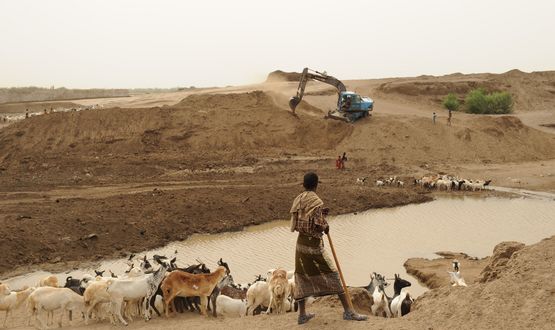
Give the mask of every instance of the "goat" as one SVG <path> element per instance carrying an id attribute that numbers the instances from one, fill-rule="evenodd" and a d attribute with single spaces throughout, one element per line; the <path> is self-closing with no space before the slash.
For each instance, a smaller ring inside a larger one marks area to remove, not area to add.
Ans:
<path id="1" fill-rule="evenodd" d="M 377 180 L 375 184 L 376 184 L 377 187 L 383 187 L 385 185 L 384 181 L 381 180 Z"/>
<path id="2" fill-rule="evenodd" d="M 459 262 L 456 258 L 452 263 L 454 272 L 447 271 L 450 276 L 450 281 L 453 287 L 454 286 L 462 286 L 466 287 L 467 285 L 463 277 L 461 276 L 460 271 L 460 264 Z"/>
<path id="3" fill-rule="evenodd" d="M 356 180 L 356 184 L 364 185 L 365 184 L 368 177 L 360 177 L 362 178 L 357 178 Z"/>
<path id="4" fill-rule="evenodd" d="M 273 272 L 269 282 L 270 298 L 270 303 L 266 312 L 269 313 L 271 309 L 275 310 L 277 314 L 285 313 L 285 302 L 289 295 L 289 284 L 287 278 L 287 272 L 282 269 L 278 269 Z"/>
<path id="5" fill-rule="evenodd" d="M 401 315 L 399 316 L 403 316 L 409 313 L 411 309 L 411 307 L 414 301 L 408 292 L 407 292 L 405 297 L 406 298 L 402 300 L 401 305 L 401 309 L 400 307 Z"/>
<path id="6" fill-rule="evenodd" d="M 217 312 L 218 315 L 239 316 L 241 317 L 245 315 L 246 311 L 246 301 L 238 299 L 234 299 L 224 295 L 219 295 L 216 300 Z"/>
<path id="7" fill-rule="evenodd" d="M 212 292 L 216 286 L 226 275 L 226 268 L 220 265 L 213 273 L 207 274 L 191 274 L 177 270 L 170 272 L 162 282 L 161 288 L 163 293 L 164 301 L 166 312 L 166 317 L 169 317 L 169 305 L 177 296 L 188 297 L 192 297 L 199 296 L 201 304 L 200 309 L 201 315 L 206 315 L 207 303 L 207 298 Z"/>
<path id="8" fill-rule="evenodd" d="M 257 307 L 261 306 L 268 307 L 270 306 L 270 300 L 271 296 L 268 282 L 258 281 L 253 283 L 247 291 L 247 306 L 246 315 L 250 314 L 254 315 L 254 311 Z"/>
<path id="9" fill-rule="evenodd" d="M 213 290 L 209 297 L 209 302 L 212 302 L 213 306 L 212 312 L 214 317 L 217 317 L 217 299 L 220 295 L 222 288 L 227 287 L 228 287 L 233 284 L 233 278 L 231 275 L 227 275 L 219 282 Z M 208 308 L 210 308 L 210 304 L 208 304 Z"/>
<path id="10" fill-rule="evenodd" d="M 391 317 L 391 313 L 389 307 L 389 302 L 388 298 L 385 293 L 385 287 L 388 285 L 383 276 L 374 272 L 371 277 L 371 281 L 367 288 L 367 289 L 372 296 L 373 300 L 372 304 L 371 309 L 372 314 L 377 316 L 379 312 L 385 313 L 387 317 Z"/>
<path id="11" fill-rule="evenodd" d="M 411 286 L 410 282 L 400 278 L 399 274 L 395 274 L 394 289 L 394 296 L 390 300 L 390 310 L 393 317 L 402 316 L 401 306 L 406 297 L 406 292 L 401 293 L 401 290 L 405 287 Z"/>
<path id="12" fill-rule="evenodd" d="M 222 260 L 222 259 L 221 257 L 217 263 L 218 266 L 222 266 L 226 268 L 226 270 L 227 274 L 231 274 L 231 272 L 227 263 Z"/>
<path id="13" fill-rule="evenodd" d="M 85 324 L 87 324 L 91 316 L 93 309 L 95 309 L 97 305 L 106 303 L 111 304 L 111 297 L 107 291 L 108 287 L 108 283 L 102 280 L 98 280 L 90 283 L 85 290 L 83 295 L 85 308 Z M 100 311 L 97 309 L 95 314 L 98 316 Z"/>
<path id="14" fill-rule="evenodd" d="M 38 287 L 43 287 L 47 286 L 54 287 L 58 287 L 58 281 L 57 277 L 53 275 L 50 275 L 40 280 L 37 286 Z"/>
<path id="15" fill-rule="evenodd" d="M 9 316 L 11 312 L 19 307 L 28 297 L 35 289 L 34 287 L 24 289 L 18 292 L 12 292 L 7 284 L 0 284 L 0 312 L 1 310 L 5 311 L 5 318 L 3 323 L 3 327 L 5 328 Z"/>
<path id="16" fill-rule="evenodd" d="M 83 308 L 83 298 L 79 295 L 68 288 L 43 287 L 39 287 L 30 294 L 28 298 L 27 308 L 31 315 L 30 314 L 29 323 L 33 317 L 40 322 L 42 327 L 44 327 L 43 322 L 38 317 L 38 313 L 42 310 L 53 313 L 54 310 L 61 309 L 62 311 L 58 324 L 61 328 L 63 320 L 63 316 L 67 310 L 70 312 L 69 317 L 70 323 L 72 320 L 72 312 L 84 309 Z"/>
<path id="17" fill-rule="evenodd" d="M 144 298 L 143 305 L 143 310 L 144 316 L 147 321 L 150 319 L 150 311 L 148 307 L 151 298 L 155 293 L 166 272 L 166 268 L 163 264 L 157 271 L 152 274 L 149 274 L 136 279 L 111 279 L 106 282 L 108 286 L 107 291 L 110 296 L 114 309 L 114 314 L 125 326 L 127 323 L 121 315 L 121 308 L 124 301 L 140 301 Z"/>
<path id="18" fill-rule="evenodd" d="M 66 277 L 66 282 L 64 286 L 66 288 L 68 288 L 72 290 L 78 294 L 82 296 L 83 295 L 85 290 L 88 283 L 88 282 L 92 280 L 92 276 L 87 275 L 80 279 L 76 279 L 71 276 Z"/>
<path id="19" fill-rule="evenodd" d="M 292 279 L 294 275 L 294 270 L 288 270 L 290 271 L 286 271 L 287 275 L 287 279 Z M 272 274 L 276 269 L 269 269 L 267 272 L 267 277 L 268 279 L 271 278 Z"/>

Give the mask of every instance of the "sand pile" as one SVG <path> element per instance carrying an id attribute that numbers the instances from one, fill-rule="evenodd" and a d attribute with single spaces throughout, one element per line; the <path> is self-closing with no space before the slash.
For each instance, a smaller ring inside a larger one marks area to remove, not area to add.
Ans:
<path id="1" fill-rule="evenodd" d="M 0 167 L 4 169 L 8 179 L 31 172 L 40 172 L 37 180 L 51 180 L 65 172 L 64 177 L 68 180 L 74 175 L 84 175 L 92 165 L 96 172 L 109 173 L 117 177 L 160 173 L 160 166 L 177 166 L 184 163 L 189 168 L 204 168 L 208 166 L 229 166 L 250 164 L 247 160 L 253 157 L 268 157 L 276 154 L 301 152 L 315 153 L 332 149 L 353 131 L 353 127 L 337 121 L 327 121 L 300 111 L 297 117 L 293 116 L 289 109 L 276 105 L 274 98 L 265 92 L 256 91 L 244 93 L 224 94 L 203 94 L 189 96 L 174 106 L 132 109 L 117 108 L 52 114 L 34 117 L 16 123 L 0 131 Z M 103 162 L 94 166 L 94 162 Z M 66 174 L 71 169 L 71 175 Z"/>
<path id="2" fill-rule="evenodd" d="M 524 247 L 516 253 L 506 254 L 505 251 L 514 251 L 514 248 L 505 249 L 506 246 L 519 247 L 513 243 L 496 246 L 491 261 L 509 256 L 506 262 L 495 278 L 491 278 L 485 283 L 473 284 L 466 288 L 460 287 L 446 287 L 430 291 L 422 296 L 415 305 L 415 312 L 407 317 L 407 321 L 435 328 L 450 329 L 482 329 L 486 328 L 503 329 L 550 329 L 555 321 L 555 301 L 553 297 L 555 293 L 555 284 L 552 279 L 555 259 L 555 237 L 551 237 L 536 244 Z"/>
<path id="3" fill-rule="evenodd" d="M 422 76 L 414 78 L 400 78 L 382 83 L 375 90 L 381 96 L 409 100 L 413 102 L 434 105 L 440 105 L 443 98 L 449 93 L 456 93 L 461 100 L 471 89 L 482 88 L 489 92 L 496 91 L 508 91 L 514 96 L 515 111 L 544 110 L 552 110 L 555 106 L 555 71 L 525 73 L 518 70 L 514 70 L 501 74 L 475 74 L 465 75 L 457 74 L 442 76 Z"/>
<path id="4" fill-rule="evenodd" d="M 510 116 L 489 116 L 475 117 L 467 115 L 463 119 L 456 114 L 454 126 L 450 127 L 442 123 L 434 125 L 431 120 L 424 118 L 405 118 L 389 116 L 382 116 L 378 115 L 356 123 L 353 133 L 339 145 L 340 149 L 352 150 L 359 157 L 365 158 L 374 163 L 387 162 L 393 164 L 420 164 L 460 162 L 479 163 L 551 159 L 555 157 L 555 139 L 552 135 L 541 132 L 523 125 L 518 118 Z"/>
<path id="5" fill-rule="evenodd" d="M 276 70 L 268 74 L 268 76 L 266 80 L 266 82 L 275 82 L 290 81 L 294 81 L 298 82 L 300 80 L 301 74 L 302 73 L 294 72 L 285 72 L 280 70 Z"/>

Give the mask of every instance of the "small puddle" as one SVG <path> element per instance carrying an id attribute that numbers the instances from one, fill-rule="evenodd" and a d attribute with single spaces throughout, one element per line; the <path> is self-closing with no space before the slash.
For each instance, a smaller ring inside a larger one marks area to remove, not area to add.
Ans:
<path id="1" fill-rule="evenodd" d="M 402 264 L 410 257 L 436 258 L 435 251 L 464 252 L 472 256 L 481 257 L 491 255 L 494 246 L 503 241 L 513 240 L 530 244 L 555 234 L 555 203 L 548 199 L 520 198 L 508 198 L 444 197 L 432 202 L 386 209 L 370 210 L 362 213 L 330 217 L 331 233 L 346 280 L 352 286 L 368 285 L 370 272 L 376 271 L 391 279 L 396 272 L 413 283 L 409 291 L 416 297 L 427 290 L 406 273 Z M 220 257 L 229 263 L 234 279 L 239 283 L 252 282 L 256 274 L 264 274 L 270 268 L 282 267 L 293 270 L 296 233 L 289 232 L 288 221 L 275 221 L 261 225 L 248 227 L 244 231 L 211 235 L 195 235 L 185 241 L 172 243 L 165 247 L 147 252 L 149 257 L 156 253 L 171 256 L 178 250 L 178 264 L 182 266 L 193 263 L 198 258 L 213 268 Z M 6 280 L 14 290 L 25 285 L 34 285 L 48 273 L 36 272 Z M 127 267 L 124 259 L 102 261 L 96 269 L 109 270 L 121 275 Z M 92 269 L 83 269 L 59 275 L 60 283 L 65 283 L 65 277 L 70 275 L 78 277 L 85 273 L 93 273 Z"/>

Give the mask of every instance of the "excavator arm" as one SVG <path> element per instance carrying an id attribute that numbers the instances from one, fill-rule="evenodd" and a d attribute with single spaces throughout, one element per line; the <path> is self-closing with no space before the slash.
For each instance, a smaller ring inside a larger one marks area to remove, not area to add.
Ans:
<path id="1" fill-rule="evenodd" d="M 289 104 L 291 109 L 294 114 L 296 106 L 301 102 L 304 95 L 304 91 L 307 83 L 310 79 L 318 81 L 334 86 L 338 92 L 338 104 L 339 102 L 339 97 L 341 93 L 346 91 L 346 87 L 341 81 L 334 77 L 328 75 L 308 68 L 304 68 L 300 80 L 296 95 L 290 99 Z"/>

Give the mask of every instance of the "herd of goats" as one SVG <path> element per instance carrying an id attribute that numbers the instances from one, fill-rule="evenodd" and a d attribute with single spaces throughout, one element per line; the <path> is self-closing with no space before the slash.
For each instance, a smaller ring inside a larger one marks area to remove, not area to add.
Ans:
<path id="1" fill-rule="evenodd" d="M 426 189 L 433 189 L 449 191 L 454 190 L 477 191 L 485 189 L 491 184 L 492 180 L 471 180 L 445 175 L 441 175 L 437 175 L 429 176 L 425 176 L 419 179 L 413 179 L 412 183 L 415 186 L 419 186 Z M 395 176 L 387 178 L 376 180 L 375 185 L 378 187 L 390 186 L 401 187 L 405 187 L 405 182 Z M 369 177 L 361 177 L 356 179 L 356 184 L 364 185 Z"/>
<path id="2" fill-rule="evenodd" d="M 159 316 L 188 311 L 207 316 L 207 309 L 214 315 L 241 316 L 273 313 L 280 314 L 298 309 L 293 297 L 294 283 L 294 272 L 281 269 L 270 269 L 265 278 L 261 275 L 256 276 L 255 281 L 246 285 L 235 284 L 228 264 L 221 259 L 217 262 L 218 266 L 212 273 L 202 262 L 183 268 L 177 266 L 175 257 L 170 260 L 164 256 L 154 255 L 152 263 L 145 257 L 134 262 L 133 256 L 128 259 L 129 269 L 119 276 L 110 271 L 110 276 L 104 276 L 104 271 L 95 271 L 95 276 L 87 275 L 80 278 L 67 277 L 64 286 L 60 288 L 57 276 L 51 275 L 41 279 L 36 287 L 25 288 L 19 291 L 11 291 L 8 285 L 0 283 L 0 309 L 5 311 L 4 328 L 11 312 L 25 303 L 29 326 L 33 320 L 35 325 L 44 329 L 45 325 L 38 312 L 47 311 L 46 326 L 54 324 L 54 311 L 60 310 L 58 326 L 62 326 L 64 315 L 68 315 L 70 324 L 75 313 L 85 319 L 85 325 L 92 319 L 99 321 L 109 320 L 114 326 L 118 321 L 125 326 L 137 316 L 150 320 L 153 311 Z M 396 274 L 394 280 L 394 294 L 391 298 L 384 292 L 388 284 L 384 276 L 373 272 L 369 285 L 364 287 L 372 298 L 371 312 L 374 316 L 399 317 L 409 313 L 413 300 L 409 293 L 401 290 L 412 284 Z M 453 264 L 454 271 L 449 273 L 453 285 L 467 286 L 460 275 L 459 264 L 456 260 Z M 314 301 L 312 297 L 307 300 L 307 306 Z M 158 265 L 156 270 L 152 264 Z"/>

